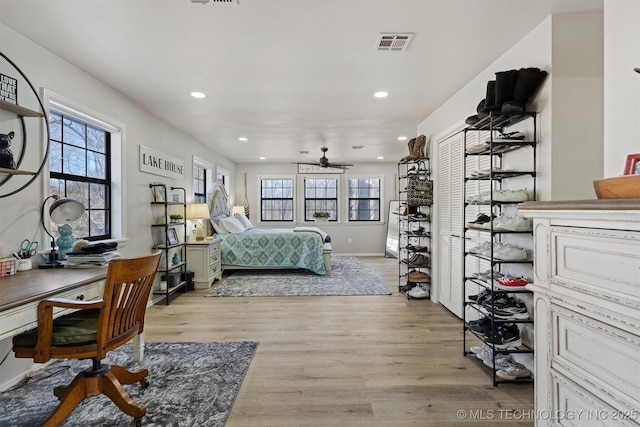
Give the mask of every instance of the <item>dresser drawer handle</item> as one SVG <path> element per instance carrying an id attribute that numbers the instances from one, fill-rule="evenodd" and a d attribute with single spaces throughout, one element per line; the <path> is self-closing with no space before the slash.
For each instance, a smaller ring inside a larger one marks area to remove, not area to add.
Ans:
<path id="1" fill-rule="evenodd" d="M 84 300 L 85 296 L 82 294 L 81 294 L 77 296 L 76 299 L 82 301 Z"/>

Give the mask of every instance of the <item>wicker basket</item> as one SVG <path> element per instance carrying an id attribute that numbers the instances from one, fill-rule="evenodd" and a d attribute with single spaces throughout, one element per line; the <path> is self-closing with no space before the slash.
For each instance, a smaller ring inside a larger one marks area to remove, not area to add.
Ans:
<path id="1" fill-rule="evenodd" d="M 616 177 L 593 181 L 594 188 L 598 199 L 609 199 L 632 198 L 640 198 L 640 175 L 626 175 L 624 176 Z"/>

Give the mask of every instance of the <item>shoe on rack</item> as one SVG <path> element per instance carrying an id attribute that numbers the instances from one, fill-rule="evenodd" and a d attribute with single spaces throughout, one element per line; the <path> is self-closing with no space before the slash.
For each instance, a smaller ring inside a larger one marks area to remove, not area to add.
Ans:
<path id="1" fill-rule="evenodd" d="M 532 231 L 532 224 L 530 219 L 526 219 L 521 217 L 517 215 L 512 216 L 514 217 L 506 218 L 506 217 L 497 223 L 494 220 L 494 230 L 505 231 Z"/>
<path id="2" fill-rule="evenodd" d="M 523 277 L 518 278 L 511 276 L 502 276 L 494 279 L 494 287 L 500 289 L 509 291 L 510 290 L 522 290 L 526 289 L 526 286 L 529 282 Z"/>
<path id="3" fill-rule="evenodd" d="M 429 246 L 415 245 L 410 244 L 406 246 L 406 250 L 407 249 L 414 252 L 428 252 L 429 250 Z"/>
<path id="4" fill-rule="evenodd" d="M 430 281 L 430 276 L 428 273 L 420 271 L 415 270 L 410 272 L 407 274 L 408 281 L 415 283 L 429 283 Z"/>
<path id="5" fill-rule="evenodd" d="M 491 304 L 493 314 L 497 319 L 508 320 L 525 320 L 529 318 L 526 306 L 523 302 L 510 297 L 498 300 Z"/>
<path id="6" fill-rule="evenodd" d="M 471 144 L 466 147 L 466 152 L 469 154 L 477 154 L 489 150 L 490 146 L 491 145 L 487 142 L 481 142 L 477 143 Z"/>
<path id="7" fill-rule="evenodd" d="M 493 193 L 493 200 L 497 202 L 506 203 L 517 203 L 526 201 L 530 200 L 529 199 L 526 189 L 512 190 L 508 189 L 502 190 L 495 190 Z"/>
<path id="8" fill-rule="evenodd" d="M 496 354 L 494 360 L 495 358 L 495 370 L 505 369 L 509 367 L 513 363 L 511 360 L 511 356 L 502 354 Z M 490 357 L 486 357 L 488 358 L 483 359 L 483 363 L 487 366 L 493 369 L 493 361 Z"/>
<path id="9" fill-rule="evenodd" d="M 503 133 L 497 136 L 492 140 L 495 142 L 520 142 L 525 140 L 525 136 L 523 133 L 516 131 L 513 132 Z M 489 141 L 488 139 L 487 142 Z"/>
<path id="10" fill-rule="evenodd" d="M 474 254 L 486 256 L 489 256 L 491 251 L 491 243 L 487 241 L 484 242 L 470 249 L 469 248 L 469 252 Z"/>
<path id="11" fill-rule="evenodd" d="M 427 268 L 430 266 L 430 262 L 429 258 L 421 254 L 413 254 L 416 256 L 412 258 L 414 259 L 409 259 L 407 263 L 408 266 L 414 268 Z"/>
<path id="12" fill-rule="evenodd" d="M 478 354 L 484 350 L 486 348 L 490 349 L 490 347 L 488 345 L 484 344 L 485 345 L 477 346 L 471 346 L 469 350 L 473 353 L 477 355 Z"/>
<path id="13" fill-rule="evenodd" d="M 531 371 L 521 364 L 516 362 L 511 362 L 507 367 L 500 369 L 496 371 L 496 376 L 508 380 L 515 380 L 519 378 L 527 378 L 531 376 Z"/>
<path id="14" fill-rule="evenodd" d="M 484 317 L 476 321 L 470 321 L 468 324 L 469 329 L 475 332 L 483 335 L 491 333 L 492 327 L 492 320 L 488 317 Z"/>
<path id="15" fill-rule="evenodd" d="M 467 223 L 467 227 L 474 228 L 482 228 L 483 225 L 492 221 L 491 217 L 483 213 L 480 213 L 474 221 L 471 221 Z"/>
<path id="16" fill-rule="evenodd" d="M 527 260 L 528 258 L 527 252 L 525 249 L 514 246 L 509 244 L 505 244 L 494 250 L 493 257 L 496 259 L 504 261 L 514 261 Z"/>
<path id="17" fill-rule="evenodd" d="M 491 291 L 487 289 L 482 289 L 478 294 L 474 295 L 469 295 L 468 298 L 471 301 L 481 304 L 485 299 L 491 295 Z"/>
<path id="18" fill-rule="evenodd" d="M 405 284 L 400 286 L 399 286 L 398 290 L 401 292 L 406 293 L 410 290 L 414 288 L 417 285 L 414 283 L 409 283 L 409 282 Z"/>
<path id="19" fill-rule="evenodd" d="M 502 324 L 498 326 L 495 334 L 489 333 L 485 335 L 485 342 L 489 345 L 493 345 L 497 349 L 503 350 L 512 347 L 517 347 L 523 345 L 517 325 L 512 323 L 510 324 Z"/>
<path id="20" fill-rule="evenodd" d="M 412 298 L 420 299 L 424 299 L 429 298 L 430 295 L 428 290 L 425 289 L 420 286 L 417 286 L 407 292 L 407 295 L 411 297 Z"/>

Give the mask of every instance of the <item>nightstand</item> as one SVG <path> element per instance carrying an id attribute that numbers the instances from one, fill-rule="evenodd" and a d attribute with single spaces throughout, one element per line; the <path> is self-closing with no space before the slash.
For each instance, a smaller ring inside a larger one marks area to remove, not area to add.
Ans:
<path id="1" fill-rule="evenodd" d="M 216 279 L 221 279 L 222 273 L 220 251 L 220 245 L 221 239 L 210 240 L 191 242 L 187 242 L 187 249 L 188 269 L 194 272 L 196 289 L 204 289 L 209 288 Z"/>

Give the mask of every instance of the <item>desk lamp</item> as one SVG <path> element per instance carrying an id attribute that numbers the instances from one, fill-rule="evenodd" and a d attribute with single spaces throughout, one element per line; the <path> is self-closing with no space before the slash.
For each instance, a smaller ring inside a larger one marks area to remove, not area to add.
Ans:
<path id="1" fill-rule="evenodd" d="M 67 252 L 69 252 L 73 244 L 73 238 L 70 236 L 71 228 L 68 224 L 78 219 L 83 215 L 85 208 L 83 204 L 73 199 L 67 198 L 62 198 L 57 195 L 51 195 L 44 199 L 41 210 L 41 222 L 45 231 L 51 238 L 51 249 L 47 263 L 40 264 L 40 268 L 52 268 L 63 267 L 58 259 L 63 259 Z M 53 223 L 60 225 L 59 231 L 62 237 L 58 239 L 58 252 L 56 249 L 56 241 L 54 237 L 45 225 L 45 205 L 49 199 L 55 199 L 49 208 L 49 217 Z M 66 235 L 72 238 L 62 238 Z"/>
<path id="2" fill-rule="evenodd" d="M 187 219 L 192 220 L 198 220 L 196 227 L 196 241 L 202 241 L 205 239 L 204 232 L 204 228 L 201 220 L 205 219 L 209 219 L 209 212 L 208 207 L 206 203 L 195 203 L 187 205 Z"/>

